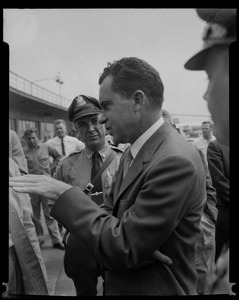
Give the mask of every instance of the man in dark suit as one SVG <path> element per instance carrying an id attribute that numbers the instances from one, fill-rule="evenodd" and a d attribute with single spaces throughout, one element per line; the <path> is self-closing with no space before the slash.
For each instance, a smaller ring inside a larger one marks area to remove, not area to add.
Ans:
<path id="1" fill-rule="evenodd" d="M 131 147 L 124 151 L 108 200 L 114 206 L 112 216 L 91 201 L 87 197 L 79 187 L 72 187 L 65 183 L 43 176 L 28 176 L 12 179 L 9 184 L 14 187 L 15 191 L 22 192 L 26 191 L 41 194 L 57 200 L 52 210 L 52 216 L 62 222 L 66 228 L 92 252 L 101 264 L 105 275 L 105 295 L 187 295 L 196 294 L 197 274 L 195 263 L 196 253 L 196 243 L 200 233 L 200 222 L 204 204 L 206 199 L 205 174 L 199 153 L 181 137 L 169 123 L 163 121 L 162 114 L 163 93 L 164 87 L 158 72 L 142 59 L 132 58 L 125 58 L 108 65 L 104 70 L 99 80 L 100 88 L 99 98 L 102 111 L 100 122 L 106 126 L 113 138 L 115 143 L 130 143 Z M 171 258 L 173 262 L 170 266 L 154 259 L 151 254 L 158 250 Z"/>
<path id="2" fill-rule="evenodd" d="M 221 144 L 216 140 L 209 143 L 207 151 L 208 166 L 212 180 L 213 185 L 216 191 L 218 214 L 216 226 L 216 248 L 215 261 L 217 260 L 224 246 L 228 247 L 229 239 L 229 219 L 230 197 L 229 199 L 230 191 L 230 182 L 229 173 L 230 175 L 229 166 L 229 150 L 226 146 Z"/>

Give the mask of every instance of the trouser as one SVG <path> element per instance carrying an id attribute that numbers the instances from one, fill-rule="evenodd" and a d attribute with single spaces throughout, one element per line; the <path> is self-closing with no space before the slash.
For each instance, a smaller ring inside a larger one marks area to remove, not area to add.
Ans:
<path id="1" fill-rule="evenodd" d="M 229 241 L 229 207 L 218 206 L 218 215 L 216 225 L 216 247 L 215 262 L 216 262 L 221 253 L 222 250 L 224 245 L 228 245 Z"/>
<path id="2" fill-rule="evenodd" d="M 14 246 L 13 246 L 9 248 L 9 275 L 8 290 L 8 294 L 25 294 L 24 286 L 21 269 L 19 264 L 17 256 L 15 250 Z"/>
<path id="3" fill-rule="evenodd" d="M 88 251 L 86 247 L 70 233 L 67 239 L 67 244 L 65 252 L 64 261 L 64 266 L 66 275 L 73 280 L 76 291 L 76 296 L 97 296 L 97 289 L 98 277 L 101 276 L 101 267 L 92 253 Z"/>
<path id="4" fill-rule="evenodd" d="M 54 218 L 50 216 L 50 211 L 48 205 L 48 199 L 45 198 L 39 195 L 33 194 L 30 195 L 33 212 L 33 220 L 38 238 L 40 241 L 44 239 L 44 232 L 41 220 L 41 205 L 43 206 L 42 207 L 46 223 L 46 224 L 49 234 L 51 240 L 53 245 L 62 242 L 62 238 L 60 233 L 59 230 L 57 222 Z"/>
<path id="5" fill-rule="evenodd" d="M 197 291 L 199 295 L 207 294 L 210 289 L 212 283 L 213 275 L 213 270 L 215 255 L 215 226 L 213 222 L 207 215 L 203 213 L 200 224 L 201 230 L 200 236 L 197 242 L 196 266 L 198 278 L 197 285 Z"/>

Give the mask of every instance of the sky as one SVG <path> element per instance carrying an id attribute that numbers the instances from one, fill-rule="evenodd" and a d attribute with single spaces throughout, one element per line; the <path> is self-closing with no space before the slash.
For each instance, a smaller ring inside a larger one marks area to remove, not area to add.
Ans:
<path id="1" fill-rule="evenodd" d="M 47 89 L 71 100 L 79 94 L 84 94 L 98 98 L 99 92 L 98 78 L 108 63 L 121 58 L 134 56 L 143 59 L 157 69 L 165 87 L 163 107 L 182 122 L 200 122 L 210 119 L 210 115 L 206 102 L 203 98 L 207 85 L 207 78 L 204 71 L 189 71 L 184 68 L 184 63 L 202 47 L 202 34 L 206 23 L 197 16 L 195 9 L 109 9 L 51 9 L 3 9 L 3 40 L 9 44 L 10 50 L 10 70 L 28 80 L 33 81 Z M 59 72 L 64 83 L 60 86 L 54 79 Z M 180 115 L 196 115 L 201 117 L 184 116 Z"/>

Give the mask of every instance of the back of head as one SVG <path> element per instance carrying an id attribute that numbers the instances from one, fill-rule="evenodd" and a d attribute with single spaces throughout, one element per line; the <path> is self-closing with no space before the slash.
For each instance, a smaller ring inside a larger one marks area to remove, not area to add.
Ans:
<path id="1" fill-rule="evenodd" d="M 158 71 L 145 61 L 135 57 L 126 57 L 112 63 L 108 63 L 107 67 L 103 71 L 99 79 L 99 84 L 101 84 L 107 76 L 111 75 L 113 77 L 112 90 L 128 98 L 137 90 L 143 91 L 145 95 L 149 98 L 152 107 L 161 107 L 164 99 L 163 96 L 164 91 L 164 87 L 159 74 Z"/>
<path id="2" fill-rule="evenodd" d="M 162 117 L 165 119 L 163 120 L 167 120 L 169 123 L 173 124 L 173 119 L 171 115 L 166 109 L 162 109 Z"/>

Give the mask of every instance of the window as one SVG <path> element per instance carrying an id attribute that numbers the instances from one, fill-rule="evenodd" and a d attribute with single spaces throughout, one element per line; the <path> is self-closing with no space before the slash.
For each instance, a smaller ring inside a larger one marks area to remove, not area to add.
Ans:
<path id="1" fill-rule="evenodd" d="M 9 122 L 9 129 L 15 131 L 16 131 L 16 119 L 11 119 L 10 117 Z"/>
<path id="2" fill-rule="evenodd" d="M 41 130 L 41 134 L 40 139 L 43 141 L 45 141 L 54 136 L 54 127 L 53 123 L 41 122 L 40 125 Z"/>
<path id="3" fill-rule="evenodd" d="M 27 129 L 31 128 L 35 128 L 38 129 L 39 132 L 39 127 L 38 122 L 34 121 L 26 120 L 19 120 L 19 127 L 18 134 L 21 139 L 24 135 L 24 133 Z"/>

